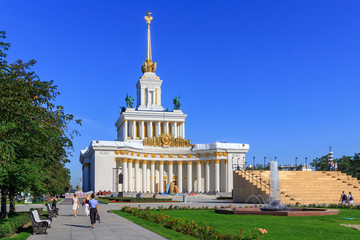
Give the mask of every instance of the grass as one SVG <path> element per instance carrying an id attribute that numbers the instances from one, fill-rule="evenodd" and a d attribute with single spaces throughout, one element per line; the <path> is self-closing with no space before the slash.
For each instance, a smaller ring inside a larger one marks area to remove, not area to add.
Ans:
<path id="1" fill-rule="evenodd" d="M 139 218 L 136 217 L 130 214 L 122 212 L 121 210 L 114 210 L 110 212 L 112 212 L 133 222 L 147 229 L 164 237 L 168 239 L 184 240 L 191 239 L 196 239 L 194 238 L 183 234 L 163 227 L 155 223 Z"/>
<path id="2" fill-rule="evenodd" d="M 96 198 L 97 201 L 108 204 L 110 203 L 114 203 L 105 199 L 102 199 Z"/>
<path id="3" fill-rule="evenodd" d="M 21 230 L 17 235 L 12 237 L 6 238 L 0 238 L 2 240 L 25 240 L 29 238 L 32 232 L 32 228 L 30 227 L 27 229 Z"/>
<path id="4" fill-rule="evenodd" d="M 24 226 L 19 229 L 18 230 L 13 236 L 5 238 L 0 238 L 0 240 L 24 240 L 28 239 L 32 232 L 32 229 L 31 222 L 26 223 Z M 0 219 L 0 224 L 2 224 L 9 220 L 10 218 L 20 214 L 23 214 L 21 213 L 16 213 L 12 215 L 10 215 L 8 219 Z"/>
<path id="5" fill-rule="evenodd" d="M 152 210 L 153 214 L 165 214 L 171 217 L 181 217 L 193 220 L 199 223 L 210 225 L 220 233 L 225 234 L 232 231 L 236 232 L 243 228 L 245 232 L 257 228 L 264 228 L 269 232 L 264 235 L 263 239 L 304 239 L 308 240 L 313 239 L 359 239 L 360 233 L 350 228 L 340 226 L 340 224 L 360 224 L 360 210 L 342 209 L 338 215 L 332 216 L 291 217 L 269 216 L 243 215 L 237 215 L 217 214 L 212 210 L 166 210 L 158 211 Z M 348 220 L 340 219 L 343 217 L 356 218 L 356 220 Z"/>

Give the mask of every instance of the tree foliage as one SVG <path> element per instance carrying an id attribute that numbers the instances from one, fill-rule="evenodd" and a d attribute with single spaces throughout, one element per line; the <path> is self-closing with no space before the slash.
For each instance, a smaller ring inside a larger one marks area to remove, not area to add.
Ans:
<path id="1" fill-rule="evenodd" d="M 65 168 L 65 164 L 69 162 L 68 157 L 73 147 L 72 139 L 78 132 L 69 130 L 67 126 L 72 120 L 81 125 L 81 120 L 76 120 L 73 115 L 65 113 L 63 106 L 56 106 L 54 102 L 59 93 L 53 81 L 43 81 L 30 69 L 36 64 L 35 59 L 25 62 L 18 60 L 10 65 L 6 60 L 6 52 L 11 45 L 2 41 L 5 37 L 5 32 L 0 32 L 0 187 L 3 195 L 8 196 L 12 202 L 14 194 L 23 191 L 31 191 L 36 194 L 53 193 L 64 193 L 69 186 L 70 174 L 69 169 Z"/>
<path id="2" fill-rule="evenodd" d="M 355 153 L 354 156 L 345 156 L 345 155 L 340 158 L 334 159 L 334 162 L 336 162 L 338 167 L 338 171 L 340 171 L 357 178 L 358 179 L 360 179 L 360 153 Z M 317 158 L 313 160 L 311 164 L 316 169 L 314 170 L 323 171 L 329 171 L 330 169 L 329 163 L 328 160 L 328 155 L 326 155 L 319 158 Z"/>

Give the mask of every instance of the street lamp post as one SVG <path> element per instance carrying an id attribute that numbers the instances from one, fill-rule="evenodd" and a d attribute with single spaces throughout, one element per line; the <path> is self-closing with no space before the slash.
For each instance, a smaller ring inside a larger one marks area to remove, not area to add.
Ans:
<path id="1" fill-rule="evenodd" d="M 253 168 L 255 168 L 255 155 L 253 158 Z"/>
<path id="2" fill-rule="evenodd" d="M 298 157 L 296 157 L 295 160 L 295 172 L 297 169 L 297 161 Z"/>
<path id="3" fill-rule="evenodd" d="M 307 159 L 309 158 L 305 157 L 305 169 L 307 172 Z"/>
<path id="4" fill-rule="evenodd" d="M 275 161 L 277 161 L 277 157 L 276 156 L 274 157 Z"/>

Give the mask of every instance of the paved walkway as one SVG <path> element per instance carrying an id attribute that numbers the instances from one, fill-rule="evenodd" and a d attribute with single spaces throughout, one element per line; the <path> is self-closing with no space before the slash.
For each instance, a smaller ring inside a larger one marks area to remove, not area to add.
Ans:
<path id="1" fill-rule="evenodd" d="M 168 203 L 164 202 L 160 203 L 122 203 L 104 204 L 100 203 L 99 207 L 101 219 L 101 224 L 97 223 L 95 229 L 91 229 L 90 218 L 85 215 L 84 208 L 80 207 L 78 211 L 78 216 L 74 218 L 71 203 L 71 199 L 66 199 L 58 204 L 59 212 L 60 216 L 53 219 L 52 229 L 48 229 L 48 235 L 34 235 L 30 236 L 29 240 L 75 240 L 79 239 L 84 240 L 100 239 L 104 240 L 121 239 L 164 239 L 164 238 L 117 215 L 107 212 L 110 210 L 117 210 L 124 206 L 129 206 L 145 208 L 146 207 L 155 207 L 160 206 L 167 207 L 171 205 L 197 207 L 207 206 L 209 207 L 230 205 L 231 201 L 221 200 L 217 200 L 216 196 L 208 195 L 200 195 L 198 196 L 188 196 L 188 203 L 180 202 L 172 202 Z M 30 208 L 42 208 L 47 209 L 41 204 L 33 204 L 29 205 L 16 205 L 16 211 L 29 211 Z M 173 197 L 173 201 L 182 201 L 182 197 Z M 243 206 L 247 204 L 234 203 L 233 206 Z"/>
<path id="2" fill-rule="evenodd" d="M 71 199 L 66 199 L 58 204 L 59 212 L 59 216 L 53 219 L 52 228 L 48 229 L 48 235 L 34 235 L 30 236 L 29 240 L 82 240 L 103 239 L 101 240 L 130 239 L 138 240 L 145 239 L 166 239 L 154 233 L 115 214 L 107 212 L 109 208 L 108 205 L 104 204 L 99 205 L 101 220 L 101 224 L 97 223 L 95 229 L 91 229 L 90 218 L 85 215 L 83 207 L 79 208 L 77 217 L 74 218 L 71 203 Z"/>

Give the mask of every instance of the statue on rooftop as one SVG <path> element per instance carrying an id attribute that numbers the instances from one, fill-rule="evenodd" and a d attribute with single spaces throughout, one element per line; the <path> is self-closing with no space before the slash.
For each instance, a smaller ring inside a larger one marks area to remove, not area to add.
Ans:
<path id="1" fill-rule="evenodd" d="M 176 97 L 173 99 L 174 109 L 179 110 L 180 110 L 181 104 L 179 99 L 181 98 L 181 94 L 179 97 Z"/>
<path id="2" fill-rule="evenodd" d="M 127 107 L 128 108 L 133 108 L 133 104 L 134 98 L 130 96 L 128 96 L 128 93 L 125 99 Z"/>

